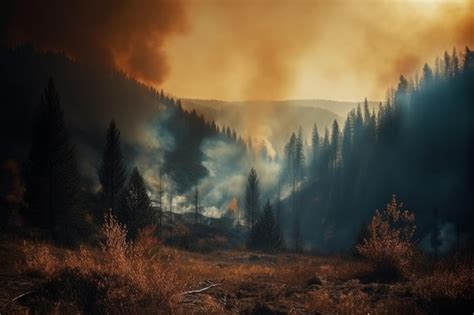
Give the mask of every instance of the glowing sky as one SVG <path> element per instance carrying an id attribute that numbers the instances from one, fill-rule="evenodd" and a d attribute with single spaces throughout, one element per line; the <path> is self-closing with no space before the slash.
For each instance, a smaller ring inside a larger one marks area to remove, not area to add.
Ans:
<path id="1" fill-rule="evenodd" d="M 474 0 L 210 0 L 105 0 L 92 2 L 80 0 L 9 0 L 5 10 L 6 42 L 11 46 L 31 42 L 39 49 L 65 52 L 68 56 L 81 61 L 105 64 L 121 70 L 142 81 L 167 91 L 178 97 L 222 99 L 226 100 L 316 98 L 357 101 L 366 96 L 370 99 L 379 100 L 383 98 L 387 87 L 396 83 L 400 74 L 412 74 L 426 62 L 433 63 L 434 57 L 455 46 L 462 51 L 466 45 L 474 46 Z"/>
<path id="2" fill-rule="evenodd" d="M 396 83 L 400 74 L 413 74 L 426 62 L 433 63 L 434 57 L 456 46 L 461 49 L 474 43 L 474 1 L 379 1 L 372 0 L 336 1 L 268 1 L 205 0 L 185 2 L 188 27 L 184 33 L 170 38 L 166 43 L 165 50 L 171 70 L 162 87 L 181 97 L 212 98 L 231 100 L 262 99 L 313 98 L 344 100 L 360 100 L 366 96 L 372 99 L 383 99 L 388 86 Z"/>

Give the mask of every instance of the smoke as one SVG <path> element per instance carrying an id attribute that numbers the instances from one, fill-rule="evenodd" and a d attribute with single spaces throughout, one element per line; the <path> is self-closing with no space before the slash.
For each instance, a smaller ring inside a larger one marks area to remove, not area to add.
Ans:
<path id="1" fill-rule="evenodd" d="M 261 200 L 262 204 L 267 199 L 273 199 L 281 167 L 279 163 L 273 162 L 269 162 L 258 157 L 254 157 L 252 153 L 244 154 L 241 148 L 234 144 L 229 143 L 220 139 L 211 138 L 204 141 L 201 147 L 204 157 L 203 165 L 208 169 L 209 175 L 200 182 L 198 186 L 202 197 L 202 204 L 204 208 L 204 213 L 213 216 L 219 216 L 224 214 L 231 210 L 236 210 L 237 202 L 241 212 L 241 220 L 243 217 L 244 201 L 243 194 L 244 193 L 248 174 L 252 166 L 256 169 L 259 180 L 261 192 Z"/>
<path id="2" fill-rule="evenodd" d="M 319 98 L 351 101 L 364 99 L 383 100 L 387 86 L 396 84 L 400 74 L 412 74 L 426 62 L 432 62 L 434 57 L 455 46 L 459 48 L 474 44 L 473 0 L 443 1 L 425 1 L 353 1 L 349 0 L 329 1 L 221 1 L 209 0 L 187 2 L 190 19 L 190 31 L 186 35 L 172 40 L 167 50 L 170 54 L 171 73 L 164 85 L 178 95 L 196 98 L 215 98 L 229 100 L 307 98 Z M 262 106 L 249 108 L 255 117 L 263 118 L 270 108 Z M 188 48 L 192 46 L 192 58 L 189 57 Z M 256 126 L 250 119 L 249 128 Z"/>
<path id="3" fill-rule="evenodd" d="M 116 1 L 108 0 L 91 2 L 79 0 L 64 1 L 58 0 L 41 1 L 37 0 L 20 0 L 11 2 L 8 6 L 10 11 L 7 15 L 9 20 L 6 24 L 6 40 L 10 47 L 25 43 L 31 43 L 39 49 L 46 51 L 60 51 L 66 53 L 69 57 L 89 64 L 110 66 L 122 71 L 143 82 L 154 84 L 162 83 L 170 71 L 165 52 L 165 46 L 168 39 L 174 35 L 183 33 L 187 26 L 184 6 L 181 0 L 156 0 Z"/>
<path id="4" fill-rule="evenodd" d="M 453 223 L 447 222 L 440 227 L 439 232 L 439 242 L 438 249 L 439 253 L 444 254 L 448 253 L 456 243 L 456 229 Z M 420 243 L 420 247 L 425 251 L 430 253 L 434 253 L 434 248 L 433 250 L 431 239 L 432 241 L 432 236 L 433 230 L 423 238 Z"/>

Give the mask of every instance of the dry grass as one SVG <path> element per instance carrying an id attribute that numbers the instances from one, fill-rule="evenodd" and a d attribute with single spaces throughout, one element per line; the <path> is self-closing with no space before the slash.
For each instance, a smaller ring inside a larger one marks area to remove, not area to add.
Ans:
<path id="1" fill-rule="evenodd" d="M 274 255 L 239 250 L 216 252 L 209 254 L 182 251 L 162 246 L 155 237 L 153 226 L 140 231 L 135 242 L 126 242 L 126 228 L 118 223 L 113 216 L 108 216 L 103 227 L 104 239 L 99 247 L 82 246 L 73 251 L 58 248 L 45 243 L 24 243 L 21 268 L 25 277 L 31 273 L 42 274 L 43 282 L 31 297 L 26 298 L 21 302 L 32 310 L 47 313 L 112 313 L 135 314 L 151 313 L 198 314 L 215 314 L 234 313 L 257 314 L 264 312 L 340 314 L 384 314 L 429 313 L 440 300 L 456 307 L 459 302 L 473 300 L 472 268 L 465 264 L 441 264 L 430 274 L 419 271 L 416 276 L 399 283 L 375 283 L 366 281 L 374 272 L 374 266 L 370 261 L 339 257 L 323 257 L 282 253 Z M 201 294 L 182 295 L 184 291 L 202 288 L 217 283 L 221 284 Z"/>
<path id="2" fill-rule="evenodd" d="M 103 231 L 105 239 L 99 250 L 83 246 L 75 251 L 64 251 L 60 254 L 56 253 L 50 245 L 39 243 L 25 243 L 23 248 L 25 260 L 23 265 L 23 271 L 39 273 L 48 280 L 43 295 L 48 296 L 50 291 L 55 291 L 56 286 L 67 285 L 71 282 L 77 282 L 79 287 L 83 286 L 85 291 L 91 291 L 96 292 L 95 300 L 88 301 L 90 309 L 112 312 L 125 310 L 130 311 L 137 307 L 151 307 L 155 310 L 170 311 L 184 285 L 182 277 L 178 278 L 176 269 L 168 255 L 158 257 L 159 243 L 154 236 L 153 228 L 148 228 L 140 231 L 135 243 L 127 242 L 126 238 L 127 232 L 126 227 L 120 224 L 110 213 L 105 219 Z M 65 294 L 61 294 L 62 301 L 58 301 L 62 305 L 76 304 L 78 309 L 84 310 L 82 296 L 91 292 L 72 292 Z M 58 307 L 57 302 L 54 308 Z"/>
<path id="3" fill-rule="evenodd" d="M 458 265 L 453 268 L 447 268 L 444 266 L 436 268 L 432 275 L 419 277 L 412 280 L 410 285 L 412 290 L 416 297 L 425 301 L 430 302 L 434 300 L 469 300 L 474 301 L 474 269 L 472 265 L 462 264 L 464 265 Z"/>
<path id="4" fill-rule="evenodd" d="M 306 305 L 309 311 L 316 311 L 323 314 L 368 314 L 372 310 L 368 295 L 358 290 L 338 295 L 334 295 L 331 291 L 324 289 L 309 293 L 310 295 Z"/>

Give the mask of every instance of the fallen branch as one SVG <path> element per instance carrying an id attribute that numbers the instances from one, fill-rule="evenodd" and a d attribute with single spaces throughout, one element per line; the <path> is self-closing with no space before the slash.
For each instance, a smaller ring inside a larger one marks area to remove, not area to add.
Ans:
<path id="1" fill-rule="evenodd" d="M 215 283 L 217 284 L 212 284 L 206 287 L 199 289 L 194 290 L 186 291 L 180 294 L 181 295 L 185 295 L 201 293 L 206 291 L 214 287 L 216 287 L 222 285 L 222 283 Z"/>
<path id="2" fill-rule="evenodd" d="M 3 306 L 0 310 L 0 315 L 1 315 L 3 310 L 7 308 L 7 306 L 8 306 L 13 303 L 17 301 L 23 297 L 30 294 L 34 292 L 34 290 L 30 290 L 16 297 L 8 302 L 4 305 Z"/>

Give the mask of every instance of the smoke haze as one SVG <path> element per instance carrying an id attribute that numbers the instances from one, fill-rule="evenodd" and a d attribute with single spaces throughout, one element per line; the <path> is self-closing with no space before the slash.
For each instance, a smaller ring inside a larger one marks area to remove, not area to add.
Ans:
<path id="1" fill-rule="evenodd" d="M 425 62 L 441 54 L 446 47 L 474 45 L 474 0 L 372 1 L 312 1 L 308 0 L 288 1 L 245 1 L 143 0 L 130 2 L 109 0 L 91 3 L 78 0 L 65 2 L 54 0 L 47 1 L 21 0 L 7 5 L 6 40 L 11 46 L 31 42 L 42 50 L 65 51 L 71 58 L 112 66 L 143 82 L 165 89 L 180 97 L 211 98 L 230 100 L 306 98 L 320 98 L 342 100 L 383 99 L 387 86 L 395 84 L 400 74 L 411 74 Z M 256 128 L 256 122 L 269 110 L 263 107 L 253 108 L 255 120 L 249 122 L 248 129 Z"/>
<path id="2" fill-rule="evenodd" d="M 186 19 L 182 1 L 159 0 L 119 1 L 85 1 L 79 0 L 67 1 L 51 0 L 47 1 L 27 0 L 19 0 L 9 4 L 10 13 L 8 17 L 6 36 L 6 42 L 11 46 L 26 43 L 32 43 L 39 49 L 46 51 L 59 51 L 64 52 L 71 58 L 84 62 L 114 67 L 130 75 L 143 82 L 156 85 L 162 83 L 171 70 L 166 59 L 165 47 L 166 42 L 170 36 L 184 32 L 186 28 Z"/>

